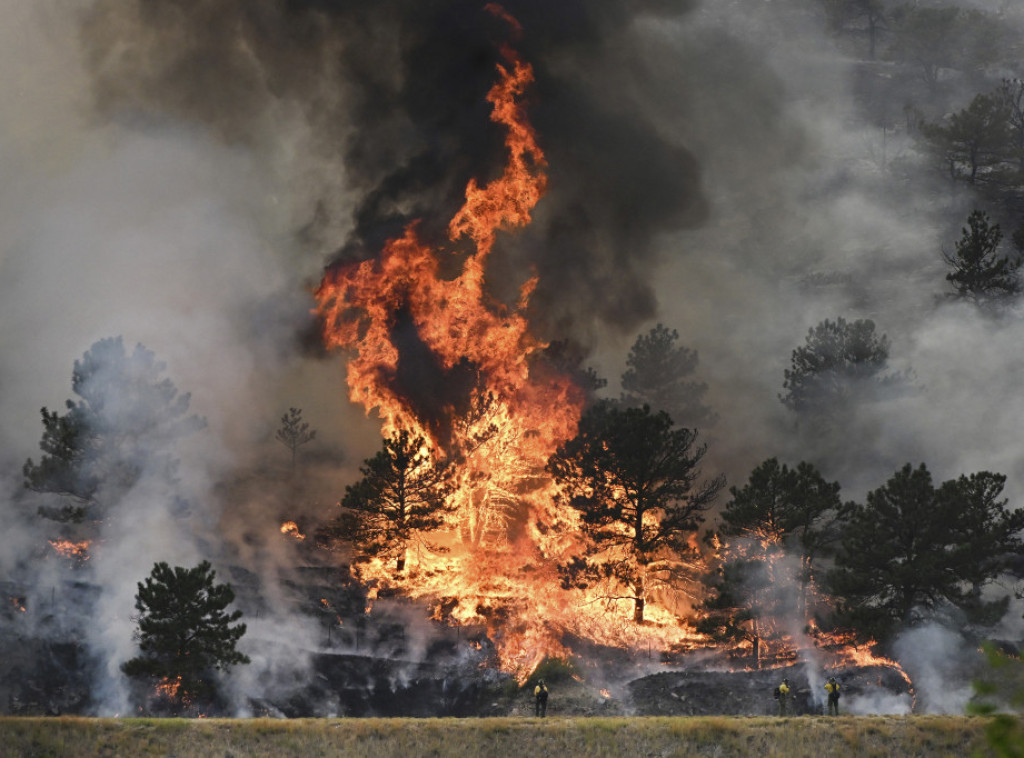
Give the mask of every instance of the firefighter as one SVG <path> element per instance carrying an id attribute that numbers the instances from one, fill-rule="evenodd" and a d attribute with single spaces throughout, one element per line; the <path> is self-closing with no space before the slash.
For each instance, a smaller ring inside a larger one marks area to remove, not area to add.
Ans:
<path id="1" fill-rule="evenodd" d="M 834 676 L 829 678 L 824 687 L 826 691 L 827 695 L 828 711 L 829 715 L 839 716 L 838 705 L 840 694 L 840 686 Z"/>
<path id="2" fill-rule="evenodd" d="M 548 697 L 548 690 L 543 679 L 540 679 L 534 690 L 535 706 L 535 716 L 540 717 L 545 717 Z"/>
<path id="3" fill-rule="evenodd" d="M 790 693 L 790 689 L 788 683 L 788 678 L 784 678 L 777 689 L 779 708 L 779 716 L 786 716 L 788 712 L 788 704 Z"/>

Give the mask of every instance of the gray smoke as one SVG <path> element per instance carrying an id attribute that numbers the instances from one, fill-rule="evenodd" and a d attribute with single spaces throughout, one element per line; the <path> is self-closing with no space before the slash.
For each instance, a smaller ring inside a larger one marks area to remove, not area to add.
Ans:
<path id="1" fill-rule="evenodd" d="M 340 364 L 309 351 L 311 288 L 329 263 L 369 257 L 408 221 L 422 217 L 424 234 L 439 239 L 471 176 L 485 179 L 502 164 L 502 144 L 484 99 L 510 28 L 478 2 L 199 0 L 0 0 L 6 22 L 0 28 L 0 164 L 0 459 L 3 470 L 0 570 L 10 577 L 27 562 L 41 566 L 30 592 L 44 599 L 68 577 L 47 558 L 46 532 L 21 494 L 20 464 L 38 451 L 40 407 L 62 408 L 72 363 L 97 339 L 120 334 L 153 350 L 210 426 L 181 447 L 180 486 L 194 505 L 186 518 L 170 509 L 170 493 L 139 489 L 126 495 L 87 571 L 102 589 L 89 645 L 106 661 L 102 710 L 116 713 L 124 703 L 115 668 L 131 651 L 131 599 L 154 559 L 188 565 L 203 557 L 249 568 L 269 596 L 267 612 L 249 624 L 263 651 L 284 637 L 315 650 L 319 633 L 294 613 L 278 572 L 296 559 L 276 531 L 281 518 L 297 516 L 284 494 L 251 485 L 244 472 L 286 453 L 273 443 L 272 431 L 283 409 L 299 404 L 318 431 L 324 485 L 300 498 L 299 513 L 322 519 L 362 458 L 376 448 L 376 426 L 344 400 Z M 537 73 L 530 111 L 550 165 L 550 191 L 523 235 L 501 238 L 488 275 L 495 296 L 509 301 L 532 272 L 541 275 L 531 314 L 543 336 L 582 344 L 605 375 L 618 377 L 633 336 L 661 320 L 701 355 L 698 377 L 710 385 L 707 401 L 718 414 L 706 467 L 740 483 L 754 465 L 773 455 L 792 462 L 815 456 L 778 397 L 790 353 L 822 318 L 871 318 L 892 339 L 892 368 L 913 368 L 920 390 L 860 408 L 847 429 L 845 457 L 823 473 L 844 483 L 844 498 L 861 497 L 908 461 L 927 463 L 938 481 L 986 468 L 1007 474 L 1010 502 L 1019 503 L 1024 466 L 1018 429 L 1021 314 L 996 319 L 935 298 L 944 287 L 941 248 L 951 246 L 975 198 L 919 188 L 925 160 L 900 124 L 902 102 L 891 103 L 885 131 L 852 105 L 866 68 L 840 51 L 810 2 L 569 0 L 546 3 L 506 2 L 525 30 L 515 44 Z M 246 687 L 258 688 L 302 670 L 302 664 L 261 653 Z M 1024 29 L 1020 10 L 993 0 L 1005 24 Z M 950 107 L 966 106 L 972 92 L 965 82 Z"/>

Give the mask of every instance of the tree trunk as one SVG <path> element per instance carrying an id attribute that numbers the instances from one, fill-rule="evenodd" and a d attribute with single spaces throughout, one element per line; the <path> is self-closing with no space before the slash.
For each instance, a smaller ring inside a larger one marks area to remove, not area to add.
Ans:
<path id="1" fill-rule="evenodd" d="M 800 584 L 799 605 L 799 613 L 802 623 L 807 621 L 807 599 L 809 583 L 811 578 L 811 559 L 805 555 L 801 561 L 801 574 L 799 580 Z"/>
<path id="2" fill-rule="evenodd" d="M 752 621 L 753 641 L 753 650 L 754 664 L 756 669 L 761 669 L 761 642 L 759 618 L 757 614 L 757 593 L 755 590 L 752 594 L 752 601 L 751 606 L 754 612 Z"/>
<path id="3" fill-rule="evenodd" d="M 645 587 L 642 575 L 636 582 L 635 591 L 635 598 L 634 621 L 638 624 L 642 624 L 644 620 L 645 594 Z"/>

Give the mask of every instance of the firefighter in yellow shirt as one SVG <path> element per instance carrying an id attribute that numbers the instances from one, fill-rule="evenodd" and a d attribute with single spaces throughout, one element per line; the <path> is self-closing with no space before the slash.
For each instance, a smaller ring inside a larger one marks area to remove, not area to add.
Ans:
<path id="1" fill-rule="evenodd" d="M 788 678 L 784 678 L 777 690 L 777 697 L 779 705 L 779 716 L 786 716 L 788 713 L 788 703 L 790 695 L 790 688 L 788 684 Z"/>
<path id="2" fill-rule="evenodd" d="M 824 686 L 827 694 L 828 711 L 829 715 L 839 715 L 838 706 L 840 691 L 840 686 L 834 677 L 830 677 Z"/>
<path id="3" fill-rule="evenodd" d="M 535 703 L 535 716 L 540 717 L 545 717 L 548 697 L 548 690 L 543 680 L 540 680 L 536 686 L 534 691 Z"/>

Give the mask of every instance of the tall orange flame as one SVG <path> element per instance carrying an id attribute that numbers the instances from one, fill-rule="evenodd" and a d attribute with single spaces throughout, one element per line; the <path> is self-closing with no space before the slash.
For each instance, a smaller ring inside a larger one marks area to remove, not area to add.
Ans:
<path id="1" fill-rule="evenodd" d="M 504 665 L 524 677 L 544 656 L 566 654 L 559 639 L 567 632 L 620 645 L 652 646 L 651 640 L 678 642 L 691 635 L 669 613 L 653 609 L 643 629 L 625 622 L 630 610 L 611 614 L 600 598 L 560 589 L 555 563 L 579 550 L 576 513 L 556 510 L 544 464 L 560 443 L 574 435 L 583 401 L 581 389 L 537 359 L 546 345 L 532 335 L 525 313 L 537 278 L 524 282 L 514 308 L 498 302 L 485 291 L 485 263 L 499 233 L 526 225 L 546 189 L 545 160 L 521 100 L 533 77 L 533 69 L 506 46 L 487 100 L 493 105 L 491 120 L 505 129 L 508 158 L 502 175 L 482 186 L 472 179 L 466 188 L 465 202 L 447 227 L 451 243 L 466 239 L 473 245 L 457 276 L 447 280 L 440 275 L 442 252 L 420 240 L 415 222 L 400 237 L 387 243 L 379 258 L 329 270 L 316 294 L 327 346 L 352 351 L 346 372 L 350 399 L 379 414 L 386 436 L 403 429 L 427 439 L 433 456 L 459 458 L 455 513 L 439 540 L 447 551 L 414 555 L 408 573 L 396 577 L 377 560 L 361 565 L 361 575 L 381 586 L 395 585 L 411 596 L 436 598 L 446 617 L 458 623 L 486 624 Z M 404 378 L 410 343 L 446 386 L 429 412 L 410 398 Z M 465 384 L 457 394 L 446 385 Z M 500 8 L 488 7 L 506 19 Z"/>

